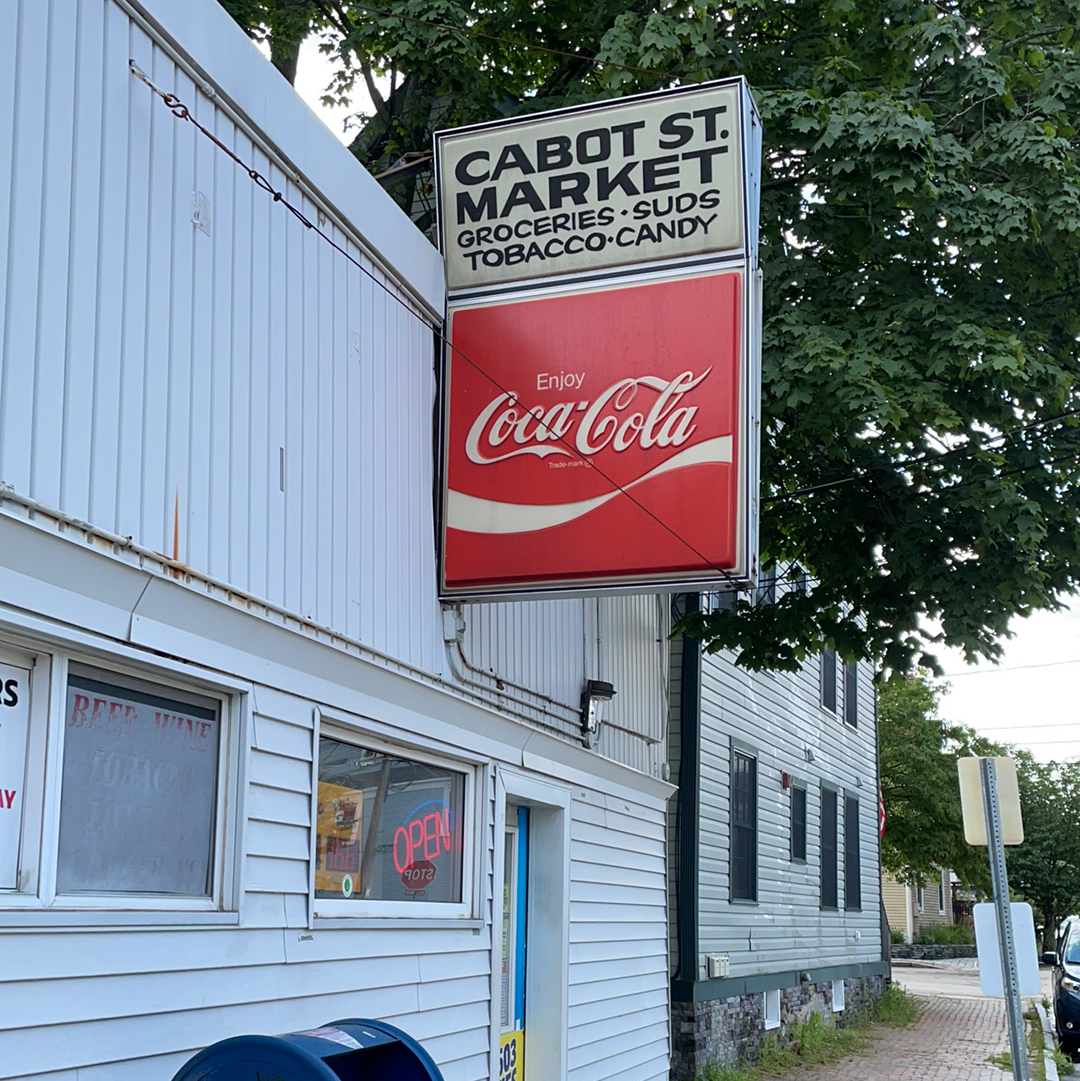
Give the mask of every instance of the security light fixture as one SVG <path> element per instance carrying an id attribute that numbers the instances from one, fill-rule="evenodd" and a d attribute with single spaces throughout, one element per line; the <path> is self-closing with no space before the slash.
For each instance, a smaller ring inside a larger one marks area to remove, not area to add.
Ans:
<path id="1" fill-rule="evenodd" d="M 581 705 L 581 726 L 586 745 L 590 746 L 598 732 L 599 726 L 598 712 L 600 703 L 610 701 L 616 692 L 610 682 L 588 679 L 582 692 Z"/>

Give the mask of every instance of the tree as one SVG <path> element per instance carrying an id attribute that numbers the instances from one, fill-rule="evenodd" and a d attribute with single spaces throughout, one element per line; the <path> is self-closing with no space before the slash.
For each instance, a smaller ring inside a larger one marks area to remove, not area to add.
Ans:
<path id="1" fill-rule="evenodd" d="M 764 299 L 761 549 L 764 562 L 808 570 L 810 583 L 770 606 L 738 605 L 688 617 L 683 626 L 713 649 L 734 648 L 746 667 L 792 668 L 827 643 L 848 657 L 882 658 L 890 670 L 935 664 L 936 645 L 959 647 L 969 658 L 997 656 L 1011 616 L 1058 606 L 1080 575 L 1078 338 L 1080 331 L 1080 77 L 1079 0 L 792 0 L 682 0 L 663 6 L 632 0 L 533 4 L 520 0 L 383 0 L 378 10 L 347 0 L 312 0 L 338 61 L 335 95 L 368 84 L 375 103 L 352 148 L 377 173 L 405 152 L 426 150 L 432 128 L 742 73 L 754 89 L 766 132 L 760 230 Z M 395 194 L 413 209 L 415 178 Z"/>
<path id="2" fill-rule="evenodd" d="M 923 674 L 908 676 L 895 673 L 880 684 L 878 699 L 878 731 L 882 795 L 886 813 L 886 829 L 881 845 L 882 866 L 900 880 L 917 885 L 938 874 L 940 868 L 952 869 L 965 884 L 986 888 L 990 882 L 986 849 L 968 845 L 964 838 L 956 760 L 961 756 L 1003 754 L 1004 750 L 962 726 L 948 724 L 937 714 L 942 691 Z"/>
<path id="3" fill-rule="evenodd" d="M 1018 775 L 1024 831 L 1024 843 L 1006 850 L 1010 890 L 1030 901 L 1043 925 L 1043 950 L 1054 949 L 1056 929 L 1062 918 L 1080 909 L 1080 763 L 1039 763 L 1022 751 L 1018 757 Z"/>

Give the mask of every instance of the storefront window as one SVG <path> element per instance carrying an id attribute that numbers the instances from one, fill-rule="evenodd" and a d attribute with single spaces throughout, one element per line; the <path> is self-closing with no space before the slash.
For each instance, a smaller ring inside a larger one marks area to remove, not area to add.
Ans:
<path id="1" fill-rule="evenodd" d="M 158 694 L 152 685 L 118 680 L 104 674 L 73 671 L 68 681 L 63 733 L 63 758 L 57 878 L 58 894 L 95 893 L 206 897 L 212 893 L 220 739 L 220 704 L 195 696 L 175 697 L 170 688 Z"/>
<path id="2" fill-rule="evenodd" d="M 315 897 L 372 901 L 460 903 L 463 898 L 463 859 L 465 774 L 442 766 L 396 756 L 324 736 L 320 737 L 316 825 Z"/>

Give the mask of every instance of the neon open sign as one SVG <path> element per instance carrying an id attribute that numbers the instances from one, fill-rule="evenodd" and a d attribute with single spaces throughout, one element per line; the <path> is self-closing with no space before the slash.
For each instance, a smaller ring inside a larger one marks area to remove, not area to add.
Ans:
<path id="1" fill-rule="evenodd" d="M 437 859 L 443 852 L 451 849 L 453 844 L 450 809 L 444 801 L 427 801 L 415 809 L 406 823 L 398 828 L 394 836 L 393 854 L 395 868 L 400 875 L 420 860 L 431 861 Z"/>

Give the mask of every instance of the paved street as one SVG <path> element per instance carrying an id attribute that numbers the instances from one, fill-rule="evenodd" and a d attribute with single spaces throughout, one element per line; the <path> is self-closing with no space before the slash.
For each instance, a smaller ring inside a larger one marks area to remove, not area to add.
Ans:
<path id="1" fill-rule="evenodd" d="M 798 1072 L 799 1081 L 1006 1081 L 1013 1076 L 987 1060 L 1009 1048 L 1002 999 L 985 998 L 980 992 L 978 970 L 970 964 L 894 966 L 894 980 L 919 999 L 920 1011 L 917 1021 L 903 1029 L 878 1029 L 879 1036 L 861 1052 L 833 1064 Z M 1049 971 L 1041 973 L 1045 988 Z"/>

